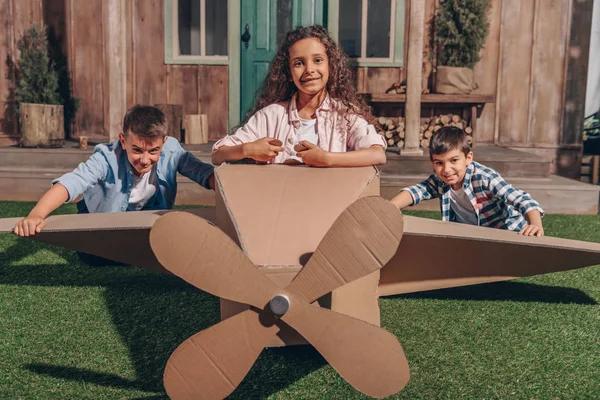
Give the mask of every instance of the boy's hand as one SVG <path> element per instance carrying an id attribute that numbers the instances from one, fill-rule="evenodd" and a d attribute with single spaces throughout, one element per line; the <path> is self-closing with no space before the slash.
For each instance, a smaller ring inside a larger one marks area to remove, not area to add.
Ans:
<path id="1" fill-rule="evenodd" d="M 316 145 L 307 141 L 301 141 L 300 143 L 305 149 L 300 151 L 296 154 L 305 164 L 314 167 L 326 167 L 330 166 L 328 158 L 328 153 Z"/>
<path id="2" fill-rule="evenodd" d="M 538 225 L 530 224 L 526 226 L 518 233 L 525 236 L 537 236 L 539 237 L 544 236 L 544 231 L 542 226 L 540 225 Z"/>
<path id="3" fill-rule="evenodd" d="M 278 154 L 284 150 L 282 146 L 284 144 L 279 140 L 271 138 L 263 138 L 249 143 L 244 143 L 243 148 L 244 156 L 247 158 L 251 158 L 257 161 L 262 162 L 269 162 L 273 160 Z"/>
<path id="4" fill-rule="evenodd" d="M 44 218 L 36 216 L 29 216 L 17 222 L 13 231 L 15 235 L 23 237 L 33 236 L 38 233 L 39 233 L 45 228 L 46 222 Z"/>

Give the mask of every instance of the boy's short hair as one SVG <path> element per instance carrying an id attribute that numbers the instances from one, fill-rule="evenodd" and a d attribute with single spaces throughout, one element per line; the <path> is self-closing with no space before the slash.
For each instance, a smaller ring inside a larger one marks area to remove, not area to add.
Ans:
<path id="1" fill-rule="evenodd" d="M 466 157 L 471 150 L 471 148 L 467 140 L 467 136 L 463 129 L 456 127 L 449 126 L 440 128 L 432 137 L 429 145 L 430 159 L 433 160 L 433 155 L 438 155 L 446 153 L 452 150 L 460 149 Z"/>
<path id="2" fill-rule="evenodd" d="M 162 138 L 167 135 L 167 127 L 166 118 L 163 112 L 159 109 L 153 106 L 135 105 L 128 110 L 123 121 L 123 135 L 127 137 L 129 133 L 133 133 L 147 139 Z"/>

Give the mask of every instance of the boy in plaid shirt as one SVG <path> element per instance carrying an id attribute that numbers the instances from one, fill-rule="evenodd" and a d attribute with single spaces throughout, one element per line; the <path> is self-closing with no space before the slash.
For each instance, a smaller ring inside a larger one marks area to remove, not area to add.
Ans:
<path id="1" fill-rule="evenodd" d="M 443 220 L 481 226 L 511 230 L 527 236 L 543 236 L 542 218 L 543 211 L 538 203 L 527 193 L 512 187 L 494 170 L 473 161 L 473 154 L 467 141 L 467 136 L 463 130 L 455 127 L 443 127 L 433 136 L 429 147 L 431 160 L 435 173 L 419 184 L 405 188 L 391 201 L 401 209 L 439 196 Z"/>

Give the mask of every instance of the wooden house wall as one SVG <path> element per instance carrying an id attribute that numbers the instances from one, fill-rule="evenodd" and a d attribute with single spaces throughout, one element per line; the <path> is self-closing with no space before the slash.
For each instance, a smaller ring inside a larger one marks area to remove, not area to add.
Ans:
<path id="1" fill-rule="evenodd" d="M 475 93 L 495 94 L 495 103 L 487 104 L 478 122 L 477 141 L 525 149 L 535 152 L 552 152 L 561 147 L 580 148 L 580 137 L 577 133 L 578 108 L 583 109 L 583 98 L 576 102 L 581 93 L 576 84 L 586 78 L 577 69 L 587 57 L 585 43 L 586 22 L 577 20 L 574 27 L 570 17 L 582 19 L 591 8 L 592 0 L 491 0 L 490 28 L 480 61 L 475 68 L 475 78 L 479 86 Z M 183 103 L 184 113 L 207 113 L 209 122 L 210 139 L 215 140 L 227 133 L 228 111 L 228 67 L 205 65 L 164 65 L 164 6 L 162 0 L 125 0 L 127 72 L 126 97 L 127 107 L 134 104 Z M 101 0 L 0 0 L 0 17 L 7 28 L 0 31 L 0 57 L 4 60 L 16 59 L 16 37 L 33 22 L 45 22 L 62 34 L 72 73 L 74 94 L 82 100 L 76 120 L 74 133 L 106 140 L 109 134 L 106 121 L 106 103 L 107 79 L 104 65 L 106 28 L 102 17 L 106 4 Z M 382 93 L 395 82 L 401 81 L 406 73 L 403 68 L 370 68 L 357 68 L 357 85 L 360 92 Z M 16 132 L 10 112 L 10 88 L 6 79 L 8 65 L 4 61 L 0 66 L 0 91 L 2 95 L 3 109 L 0 139 Z M 426 0 L 426 35 L 431 31 L 432 18 L 440 0 Z M 405 53 L 410 39 L 406 20 Z M 429 50 L 429 38 L 425 37 L 425 55 Z M 434 86 L 435 74 L 431 74 L 430 83 Z"/>

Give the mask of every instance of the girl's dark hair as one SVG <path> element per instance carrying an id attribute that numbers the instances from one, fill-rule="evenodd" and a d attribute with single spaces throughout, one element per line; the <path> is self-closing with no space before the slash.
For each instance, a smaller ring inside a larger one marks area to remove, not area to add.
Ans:
<path id="1" fill-rule="evenodd" d="M 429 145 L 430 158 L 433 160 L 433 155 L 438 155 L 446 153 L 452 150 L 459 149 L 467 156 L 471 149 L 470 145 L 468 143 L 466 134 L 463 129 L 449 126 L 447 127 L 443 127 L 434 134 Z"/>
<path id="2" fill-rule="evenodd" d="M 135 105 L 128 110 L 124 118 L 123 125 L 123 135 L 127 136 L 131 133 L 136 134 L 147 139 L 161 138 L 167 136 L 167 126 L 165 114 L 160 109 L 151 106 Z"/>
<path id="3" fill-rule="evenodd" d="M 354 72 L 350 65 L 347 55 L 331 37 L 325 27 L 319 25 L 304 27 L 298 27 L 294 30 L 288 32 L 271 63 L 266 77 L 257 93 L 254 105 L 246 114 L 239 126 L 243 126 L 257 111 L 271 104 L 289 100 L 298 91 L 292 80 L 289 63 L 289 51 L 293 44 L 303 39 L 314 38 L 319 40 L 325 47 L 329 66 L 329 77 L 327 85 L 327 90 L 330 97 L 338 102 L 338 111 L 341 106 L 341 111 L 361 116 L 368 120 L 372 118 L 370 108 L 362 97 L 358 96 L 355 81 Z"/>

